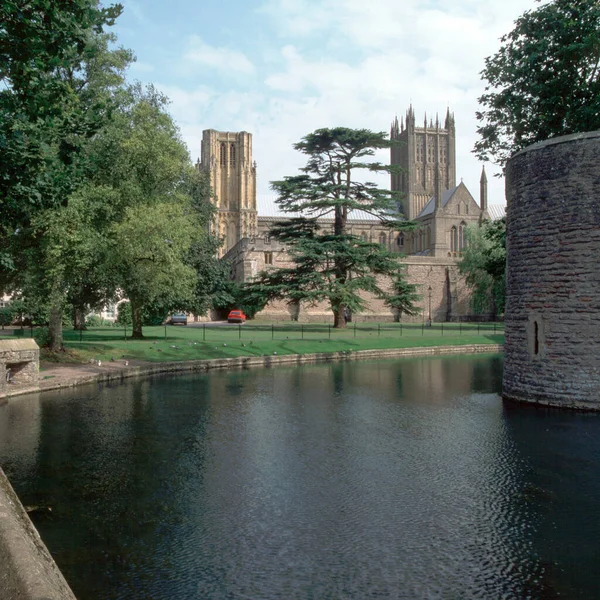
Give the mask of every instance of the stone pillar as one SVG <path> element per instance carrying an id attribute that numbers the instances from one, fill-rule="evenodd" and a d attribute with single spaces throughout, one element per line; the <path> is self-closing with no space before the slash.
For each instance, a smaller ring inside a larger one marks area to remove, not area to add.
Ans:
<path id="1" fill-rule="evenodd" d="M 505 317 L 505 359 L 503 393 L 509 399 L 567 408 L 600 410 L 600 270 L 597 265 L 600 252 L 600 131 L 560 137 L 530 146 L 512 157 L 507 166 L 506 188 L 507 200 L 507 301 Z"/>

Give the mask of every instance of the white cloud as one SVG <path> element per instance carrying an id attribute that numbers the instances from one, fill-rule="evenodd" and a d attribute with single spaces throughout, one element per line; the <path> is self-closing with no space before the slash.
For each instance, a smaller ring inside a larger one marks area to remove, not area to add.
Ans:
<path id="1" fill-rule="evenodd" d="M 229 73 L 246 74 L 246 75 L 253 74 L 255 70 L 254 64 L 241 52 L 227 48 L 211 46 L 203 41 L 199 36 L 195 35 L 189 39 L 188 49 L 184 55 L 184 59 L 190 63 L 202 65 L 211 68 Z"/>
<path id="2" fill-rule="evenodd" d="M 448 106 L 455 113 L 457 125 L 457 179 L 462 177 L 477 200 L 481 168 L 471 151 L 477 138 L 475 113 L 483 85 L 480 78 L 484 58 L 497 50 L 500 36 L 512 29 L 512 21 L 525 10 L 533 7 L 533 0 L 447 0 L 436 2 L 431 0 L 268 0 L 258 9 L 263 20 L 259 38 L 267 41 L 256 48 L 256 55 L 242 53 L 238 49 L 212 47 L 196 36 L 190 39 L 183 65 L 189 74 L 189 64 L 200 64 L 230 75 L 256 75 L 235 80 L 236 89 L 221 87 L 223 83 L 191 87 L 189 80 L 161 87 L 173 101 L 171 109 L 194 158 L 200 155 L 201 130 L 210 128 L 233 131 L 246 130 L 254 134 L 254 157 L 258 164 L 258 194 L 270 194 L 269 182 L 294 173 L 306 160 L 291 147 L 303 136 L 319 127 L 343 126 L 387 130 L 395 114 L 403 115 L 411 102 L 420 122 L 425 114 L 434 118 L 437 111 L 442 119 Z M 503 181 L 490 177 L 489 187 L 490 203 L 504 202 Z M 381 185 L 389 185 L 388 177 L 382 176 L 377 179 Z M 487 166 L 488 177 L 495 169 Z"/>

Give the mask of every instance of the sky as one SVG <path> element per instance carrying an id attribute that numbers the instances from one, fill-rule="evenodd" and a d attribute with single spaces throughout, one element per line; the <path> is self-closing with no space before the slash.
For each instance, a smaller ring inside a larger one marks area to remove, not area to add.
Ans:
<path id="1" fill-rule="evenodd" d="M 494 54 L 500 46 L 500 37 L 511 30 L 516 17 L 538 5 L 532 0 L 341 0 L 174 0 L 119 0 L 125 8 L 114 29 L 120 44 L 133 50 L 138 60 L 130 69 L 129 79 L 153 84 L 171 99 L 170 110 L 194 161 L 199 157 L 202 130 L 247 131 L 253 134 L 253 156 L 257 163 L 257 194 L 272 195 L 268 183 L 296 173 L 306 159 L 291 146 L 316 128 L 342 126 L 388 132 L 394 116 L 402 117 L 412 102 L 418 125 L 425 116 L 443 118 L 448 107 L 456 117 L 457 183 L 462 178 L 478 202 L 481 165 L 471 151 L 477 138 L 475 113 L 485 84 L 480 77 L 485 57 Z M 499 170 L 488 163 L 488 203 L 504 204 L 504 180 L 491 176 Z M 383 187 L 389 187 L 389 177 L 382 175 L 376 181 Z M 388 162 L 388 154 L 379 158 Z"/>

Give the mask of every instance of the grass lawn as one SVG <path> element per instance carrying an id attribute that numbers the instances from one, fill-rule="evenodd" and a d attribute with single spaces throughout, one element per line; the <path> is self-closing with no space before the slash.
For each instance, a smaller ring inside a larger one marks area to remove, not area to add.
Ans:
<path id="1" fill-rule="evenodd" d="M 111 327 L 95 328 L 82 332 L 81 341 L 79 332 L 68 330 L 64 331 L 65 345 L 70 352 L 63 356 L 42 356 L 42 358 L 64 362 L 86 362 L 91 358 L 104 360 L 129 358 L 156 362 L 266 355 L 301 354 L 354 350 L 380 349 L 449 345 L 488 344 L 504 343 L 503 327 L 502 323 L 434 324 L 431 328 L 416 324 L 398 324 L 394 323 L 349 325 L 346 330 L 337 330 L 325 324 L 299 324 L 295 323 L 265 324 L 248 323 L 240 326 L 223 324 L 216 325 L 144 327 L 145 340 L 126 340 L 124 329 Z"/>

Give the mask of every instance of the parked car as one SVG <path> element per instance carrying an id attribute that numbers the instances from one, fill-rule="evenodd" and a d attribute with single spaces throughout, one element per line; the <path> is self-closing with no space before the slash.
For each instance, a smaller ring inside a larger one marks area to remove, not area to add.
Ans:
<path id="1" fill-rule="evenodd" d="M 182 313 L 177 313 L 179 314 L 173 314 L 171 317 L 170 323 L 173 325 L 179 324 L 183 325 L 187 325 L 187 315 Z"/>
<path id="2" fill-rule="evenodd" d="M 240 310 L 233 310 L 229 312 L 228 319 L 227 319 L 229 323 L 243 323 L 246 321 L 246 317 L 242 311 Z"/>

